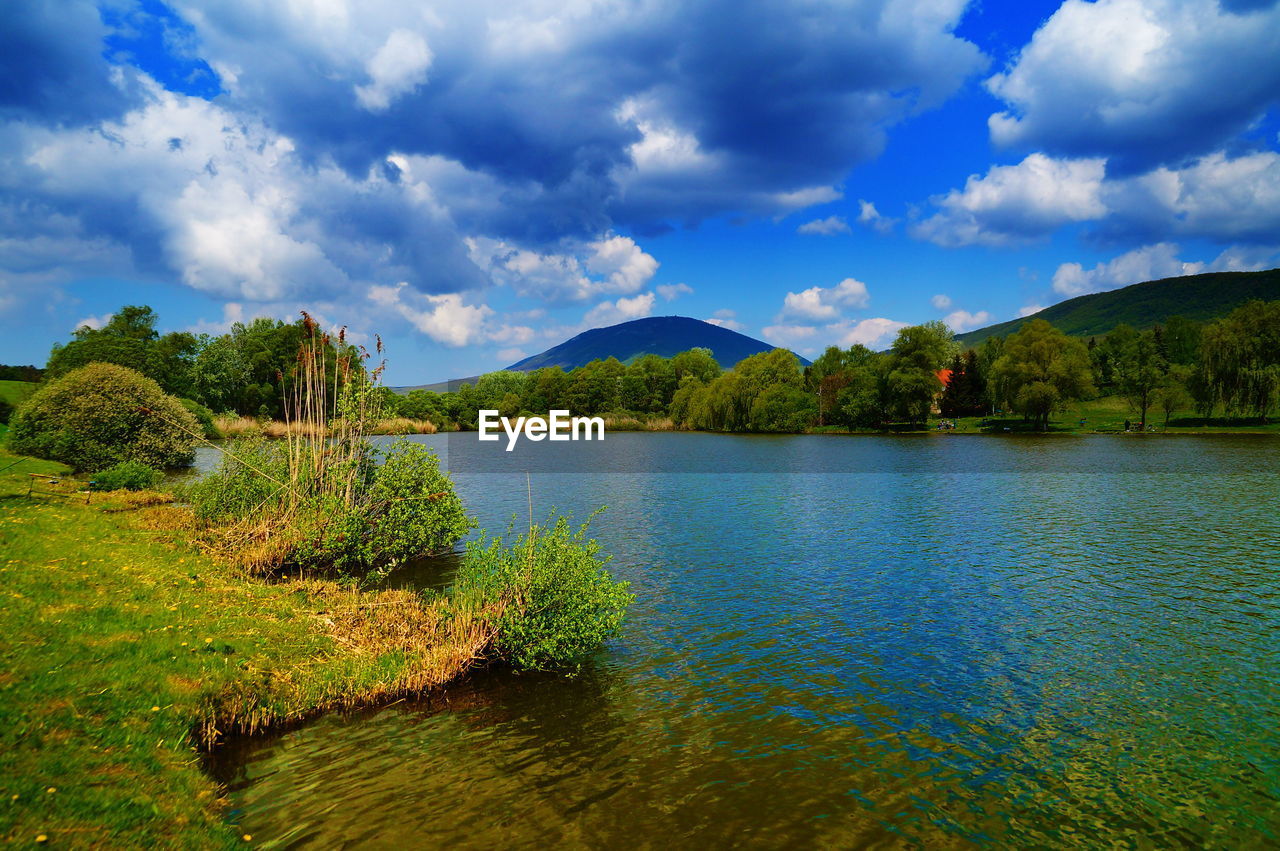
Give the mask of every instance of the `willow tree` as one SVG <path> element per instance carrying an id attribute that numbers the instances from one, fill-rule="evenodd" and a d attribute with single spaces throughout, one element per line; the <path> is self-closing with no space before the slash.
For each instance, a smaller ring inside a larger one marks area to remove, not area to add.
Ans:
<path id="1" fill-rule="evenodd" d="M 1253 301 L 1242 306 L 1223 319 L 1204 328 L 1201 340 L 1201 363 L 1194 383 L 1202 411 L 1211 412 L 1219 403 L 1229 413 L 1253 415 L 1265 419 L 1280 401 L 1280 301 Z"/>
<path id="2" fill-rule="evenodd" d="M 1064 406 L 1067 402 L 1080 399 L 1093 391 L 1091 363 L 1087 347 L 1080 340 L 1069 337 L 1042 319 L 1035 319 L 1006 339 L 1001 355 L 992 366 L 993 382 L 1006 397 L 1000 401 L 1033 422 L 1039 429 L 1047 429 L 1050 415 Z"/>

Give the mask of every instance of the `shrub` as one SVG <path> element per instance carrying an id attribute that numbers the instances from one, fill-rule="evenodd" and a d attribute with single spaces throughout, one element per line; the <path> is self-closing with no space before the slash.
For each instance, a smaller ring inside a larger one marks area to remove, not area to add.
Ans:
<path id="1" fill-rule="evenodd" d="M 607 559 L 599 558 L 598 542 L 586 538 L 587 523 L 574 533 L 565 519 L 560 517 L 551 528 L 535 527 L 508 547 L 501 538 L 481 538 L 469 545 L 450 592 L 455 606 L 467 612 L 496 612 L 495 635 L 491 649 L 496 657 L 522 668 L 551 668 L 577 665 L 617 631 L 633 598 L 625 582 L 615 581 L 606 570 Z"/>
<path id="2" fill-rule="evenodd" d="M 37 390 L 15 413 L 9 438 L 11 451 L 66 463 L 77 470 L 100 470 L 130 459 L 154 468 L 188 466 L 194 458 L 193 446 L 200 427 L 192 414 L 176 399 L 164 393 L 156 382 L 129 368 L 97 362 L 71 371 Z"/>
<path id="3" fill-rule="evenodd" d="M 286 565 L 345 574 L 393 565 L 408 559 L 449 549 L 472 527 L 447 475 L 440 470 L 435 454 L 420 444 L 397 440 L 380 458 L 371 445 L 347 462 L 355 467 L 344 488 L 323 487 L 309 471 L 310 465 L 291 460 L 289 444 L 260 438 L 237 439 L 226 451 L 220 468 L 186 490 L 196 516 L 210 526 L 204 537 L 216 550 L 248 567 L 272 570 Z"/>
<path id="4" fill-rule="evenodd" d="M 12 405 L 6 400 L 0 399 L 0 423 L 6 424 L 10 422 L 14 409 Z"/>
<path id="5" fill-rule="evenodd" d="M 215 423 L 213 412 L 208 408 L 196 401 L 185 398 L 178 398 L 179 403 L 191 413 L 198 424 L 205 439 L 210 440 L 220 439 L 222 435 Z"/>
<path id="6" fill-rule="evenodd" d="M 107 491 L 124 490 L 135 491 L 148 490 L 159 484 L 163 477 L 161 472 L 136 461 L 125 461 L 94 474 L 91 486 L 93 490 Z"/>

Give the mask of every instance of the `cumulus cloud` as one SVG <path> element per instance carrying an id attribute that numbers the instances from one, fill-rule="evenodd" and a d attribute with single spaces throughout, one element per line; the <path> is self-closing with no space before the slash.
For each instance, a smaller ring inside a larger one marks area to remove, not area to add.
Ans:
<path id="1" fill-rule="evenodd" d="M 808 235 L 814 235 L 829 236 L 841 233 L 851 233 L 851 229 L 843 217 L 833 215 L 823 219 L 816 219 L 800 225 L 797 229 L 797 233 Z"/>
<path id="2" fill-rule="evenodd" d="M 1052 284 L 1054 291 L 1066 296 L 1074 296 L 1114 289 L 1149 280 L 1219 271 L 1241 271 L 1267 268 L 1276 261 L 1280 246 L 1260 247 L 1229 247 L 1211 262 L 1185 261 L 1178 257 L 1180 250 L 1178 245 L 1166 242 L 1150 245 L 1124 253 L 1105 263 L 1100 262 L 1090 270 L 1075 262 L 1061 264 L 1053 276 Z"/>
<path id="3" fill-rule="evenodd" d="M 1174 169 L 1161 167 L 1137 176 L 1108 178 L 1104 159 L 1060 160 L 1033 153 L 1017 165 L 992 167 L 985 176 L 971 175 L 963 188 L 930 199 L 938 211 L 912 228 L 912 236 L 950 247 L 969 245 L 1017 245 L 1047 236 L 1063 225 L 1092 222 L 1098 234 L 1112 242 L 1156 242 L 1179 238 L 1204 239 L 1220 243 L 1236 242 L 1271 244 L 1280 230 L 1280 153 L 1261 152 L 1231 157 L 1219 151 Z"/>
<path id="4" fill-rule="evenodd" d="M 1040 312 L 1047 308 L 1046 306 L 1037 304 L 1031 304 L 1020 308 L 1017 314 L 1018 318 L 1024 318 Z"/>
<path id="5" fill-rule="evenodd" d="M 659 265 L 657 260 L 646 253 L 630 238 L 611 235 L 601 240 L 572 246 L 572 251 L 544 253 L 521 248 L 506 242 L 481 237 L 467 238 L 467 245 L 473 262 L 487 273 L 494 282 L 511 287 L 517 294 L 553 302 L 579 301 L 614 293 L 632 293 L 642 288 L 654 275 Z"/>
<path id="6" fill-rule="evenodd" d="M 900 329 L 907 327 L 908 323 L 901 322 L 882 317 L 864 319 L 856 322 L 847 322 L 829 326 L 828 330 L 835 333 L 836 344 L 846 348 L 858 344 L 877 350 L 887 347 Z"/>
<path id="7" fill-rule="evenodd" d="M 737 320 L 737 316 L 734 310 L 725 308 L 715 311 L 712 317 L 703 320 L 710 324 L 740 332 L 746 331 L 746 326 Z"/>
<path id="8" fill-rule="evenodd" d="M 912 227 L 912 236 L 949 247 L 978 244 L 989 245 L 1009 245 L 1044 237 L 1064 224 L 1100 218 L 1107 212 L 1100 198 L 1106 163 L 1103 159 L 1057 160 L 1038 153 L 1030 155 L 1017 165 L 992 167 L 985 176 L 971 175 L 962 190 L 954 190 L 931 199 L 939 212 Z"/>
<path id="9" fill-rule="evenodd" d="M 951 298 L 945 294 L 937 294 L 931 297 L 931 303 L 936 309 L 944 311 L 949 309 L 952 304 Z"/>
<path id="10" fill-rule="evenodd" d="M 992 318 L 990 313 L 986 311 L 980 311 L 973 313 L 963 310 L 957 310 L 944 317 L 943 321 L 954 333 L 960 333 L 989 324 Z"/>
<path id="11" fill-rule="evenodd" d="M 583 326 L 588 328 L 603 327 L 650 316 L 654 307 L 655 297 L 651 291 L 628 298 L 624 297 L 613 301 L 605 301 L 590 309 L 583 317 Z"/>
<path id="12" fill-rule="evenodd" d="M 882 234 L 890 233 L 898 220 L 883 216 L 876 208 L 872 202 L 865 200 L 858 200 L 860 210 L 857 222 L 873 229 Z"/>
<path id="13" fill-rule="evenodd" d="M 658 295 L 662 297 L 664 301 L 672 301 L 683 295 L 693 294 L 694 290 L 693 288 L 684 283 L 658 285 L 655 289 Z"/>
<path id="14" fill-rule="evenodd" d="M 106 325 L 110 321 L 114 314 L 112 313 L 108 313 L 98 316 L 91 315 L 78 320 L 74 325 L 75 328 L 87 327 L 96 330 L 100 329 Z"/>
<path id="15" fill-rule="evenodd" d="M 788 292 L 785 297 L 781 316 L 788 316 L 819 320 L 836 318 L 845 308 L 865 308 L 869 302 L 869 295 L 866 285 L 862 282 L 852 278 L 846 278 L 834 287 L 826 288 L 815 286 L 800 292 Z"/>
<path id="16" fill-rule="evenodd" d="M 412 91 L 426 81 L 433 55 L 422 36 L 406 29 L 397 29 L 390 33 L 385 42 L 368 62 L 366 68 L 370 83 L 354 87 L 359 104 L 366 109 L 375 112 L 385 111 L 395 99 Z"/>
<path id="17" fill-rule="evenodd" d="M 830 199 L 849 168 L 881 151 L 887 127 L 946 98 L 986 63 L 978 48 L 954 33 L 965 6 L 960 0 L 880 0 L 853 7 L 811 7 L 803 15 L 781 0 L 742 5 L 720 0 L 696 4 L 614 3 L 604 15 L 595 5 L 489 1 L 422 8 L 386 0 L 332 0 L 319 11 L 311 4 L 262 4 L 241 0 L 186 0 L 179 6 L 195 30 L 204 59 L 234 74 L 227 101 L 266 118 L 297 143 L 309 158 L 326 152 L 358 174 L 396 149 L 410 155 L 443 156 L 512 186 L 534 185 L 555 214 L 543 221 L 564 237 L 587 238 L 615 223 L 640 228 L 745 210 L 771 215 Z M 724 21 L 734 20 L 734 50 L 724 50 Z M 565 85 L 566 80 L 589 80 L 591 85 Z"/>
<path id="18" fill-rule="evenodd" d="M 784 324 L 776 324 L 762 328 L 762 333 L 765 341 L 779 347 L 793 348 L 808 345 L 818 333 L 818 328 L 806 325 Z"/>
<path id="19" fill-rule="evenodd" d="M 987 88 L 1009 106 L 989 119 L 991 137 L 998 145 L 1034 147 L 1067 157 L 1110 157 L 1110 167 L 1118 172 L 1135 173 L 1213 151 L 1265 113 L 1280 97 L 1280 4 L 1221 3 L 1216 0 L 1066 0 L 1042 26 L 1007 68 L 987 79 Z"/>
<path id="20" fill-rule="evenodd" d="M 368 296 L 373 304 L 398 314 L 420 332 L 435 341 L 447 346 L 456 347 L 491 341 L 502 343 L 514 341 L 520 342 L 533 338 L 532 328 L 514 329 L 510 326 L 490 327 L 489 321 L 495 312 L 486 305 L 470 305 L 465 303 L 461 293 L 448 293 L 435 295 L 415 293 L 402 282 L 394 286 L 376 285 L 369 289 Z"/>

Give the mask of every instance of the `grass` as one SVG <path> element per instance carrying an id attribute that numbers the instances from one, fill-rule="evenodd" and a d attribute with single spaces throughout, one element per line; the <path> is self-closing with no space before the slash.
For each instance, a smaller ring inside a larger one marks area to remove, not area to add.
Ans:
<path id="1" fill-rule="evenodd" d="M 304 435 L 309 428 L 305 423 L 274 420 L 259 420 L 245 416 L 218 415 L 214 419 L 215 426 L 222 438 L 230 438 L 261 435 L 277 439 Z M 378 420 L 371 424 L 368 433 L 382 435 L 433 434 L 439 429 L 433 421 L 398 417 Z"/>
<path id="2" fill-rule="evenodd" d="M 12 405 L 16 406 L 34 392 L 38 386 L 37 383 L 12 380 L 0 380 L 0 400 L 7 402 Z"/>
<path id="3" fill-rule="evenodd" d="M 231 732 L 249 732 L 335 707 L 364 704 L 437 686 L 466 671 L 491 637 L 478 619 L 464 615 L 447 618 L 441 605 L 404 591 L 364 592 L 313 579 L 263 584 L 194 551 L 188 543 L 190 515 L 161 495 L 109 495 L 88 505 L 52 497 L 25 497 L 29 472 L 64 474 L 65 467 L 29 458 L 0 474 L 0 773 L 0 841 L 110 847 L 227 847 L 246 843 L 221 821 L 219 788 L 201 769 L 200 751 Z M 0 469 L 19 459 L 0 450 Z"/>

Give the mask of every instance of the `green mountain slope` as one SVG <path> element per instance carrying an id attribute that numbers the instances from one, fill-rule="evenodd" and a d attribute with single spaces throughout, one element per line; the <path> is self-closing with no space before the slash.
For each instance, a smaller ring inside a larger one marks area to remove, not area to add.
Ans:
<path id="1" fill-rule="evenodd" d="M 1256 272 L 1221 272 L 1149 281 L 1106 292 L 1081 296 L 1062 302 L 1030 316 L 994 325 L 957 335 L 957 340 L 968 346 L 977 345 L 990 336 L 1005 336 L 1017 330 L 1032 318 L 1044 319 L 1067 334 L 1084 337 L 1105 334 L 1119 324 L 1126 323 L 1140 329 L 1162 323 L 1175 314 L 1200 322 L 1221 317 L 1245 302 L 1253 299 L 1280 300 L 1280 268 Z"/>

